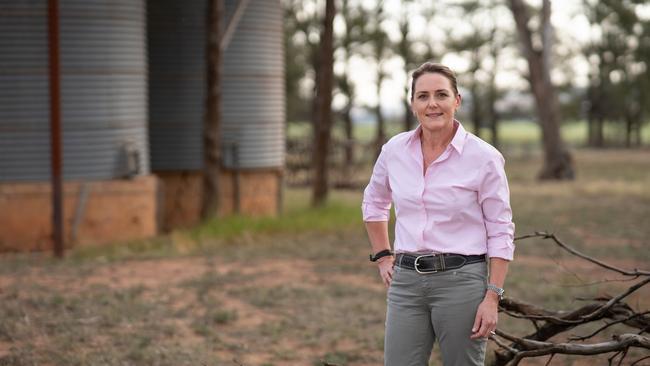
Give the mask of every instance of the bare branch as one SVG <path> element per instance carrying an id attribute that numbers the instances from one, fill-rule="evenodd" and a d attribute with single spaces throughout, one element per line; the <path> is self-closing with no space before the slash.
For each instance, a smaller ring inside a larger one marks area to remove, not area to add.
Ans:
<path id="1" fill-rule="evenodd" d="M 635 313 L 623 319 L 621 319 L 608 323 L 590 334 L 585 336 L 577 336 L 571 337 L 568 339 L 572 341 L 581 340 L 585 340 L 590 338 L 596 335 L 602 331 L 603 330 L 613 325 L 621 323 L 624 323 L 635 318 L 642 317 L 647 314 L 650 314 L 650 311 L 646 311 L 642 313 Z"/>
<path id="2" fill-rule="evenodd" d="M 490 335 L 490 337 L 489 338 L 493 340 L 498 346 L 504 349 L 513 355 L 514 355 L 520 352 L 520 351 L 511 347 L 494 335 Z"/>
<path id="3" fill-rule="evenodd" d="M 640 362 L 647 359 L 650 359 L 650 355 L 643 357 L 633 362 L 630 366 L 632 366 L 636 365 Z"/>
<path id="4" fill-rule="evenodd" d="M 555 355 L 556 354 L 551 354 L 551 355 L 548 360 L 546 364 L 544 365 L 546 366 L 550 365 L 551 362 Z"/>
<path id="5" fill-rule="evenodd" d="M 626 291 L 618 295 L 610 300 L 605 304 L 591 314 L 584 316 L 582 320 L 589 320 L 596 319 L 621 300 L 638 289 L 644 286 L 650 282 L 650 277 L 632 286 Z"/>
<path id="6" fill-rule="evenodd" d="M 551 239 L 559 246 L 574 255 L 584 259 L 595 264 L 599 266 L 619 273 L 626 276 L 650 276 L 650 271 L 643 271 L 636 269 L 632 270 L 628 270 L 622 269 L 598 260 L 594 258 L 582 253 L 571 247 L 565 244 L 556 237 L 555 234 L 550 234 L 546 232 L 535 232 L 534 234 L 530 234 L 515 238 L 515 241 L 520 240 L 537 237 L 541 237 L 545 239 Z"/>
<path id="7" fill-rule="evenodd" d="M 502 331 L 496 330 L 497 335 L 512 341 L 522 346 L 526 351 L 517 352 L 516 358 L 524 354 L 521 358 L 530 357 L 553 354 L 592 355 L 624 350 L 625 348 L 634 347 L 650 349 L 650 337 L 627 333 L 613 337 L 613 340 L 605 342 L 590 344 L 558 343 L 534 341 L 513 336 Z"/>
<path id="8" fill-rule="evenodd" d="M 623 350 L 617 366 L 621 366 L 621 365 L 623 361 L 627 355 L 629 348 L 630 347 L 628 347 Z"/>

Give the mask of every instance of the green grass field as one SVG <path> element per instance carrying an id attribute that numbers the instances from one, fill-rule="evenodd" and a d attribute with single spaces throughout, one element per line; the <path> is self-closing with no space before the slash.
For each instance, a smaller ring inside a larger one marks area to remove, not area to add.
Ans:
<path id="1" fill-rule="evenodd" d="M 502 144 L 511 148 L 516 148 L 523 145 L 538 147 L 541 140 L 541 129 L 536 122 L 522 120 L 520 121 L 502 121 L 499 126 L 499 136 Z M 585 147 L 587 142 L 587 121 L 571 121 L 563 124 L 561 128 L 561 134 L 563 138 L 571 147 Z M 607 142 L 614 146 L 622 146 L 625 138 L 625 133 L 623 126 L 615 124 L 605 124 L 604 135 Z M 357 124 L 354 128 L 354 137 L 362 142 L 371 142 L 376 133 L 376 127 L 371 124 Z M 304 123 L 288 123 L 287 135 L 290 138 L 301 138 L 310 135 L 310 124 Z M 387 135 L 392 136 L 401 132 L 402 124 L 394 123 L 387 123 Z M 641 130 L 642 142 L 647 145 L 650 141 L 650 124 L 646 123 Z M 481 128 L 481 135 L 487 142 L 491 141 L 491 132 L 486 128 Z M 341 128 L 334 128 L 334 136 L 344 136 Z M 464 122 L 463 126 L 469 131 L 473 132 L 470 122 Z"/>
<path id="2" fill-rule="evenodd" d="M 363 228 L 359 206 L 361 191 L 333 191 L 326 207 L 310 209 L 308 189 L 290 189 L 285 194 L 285 214 L 276 218 L 227 217 L 153 239 L 96 248 L 72 249 L 63 261 L 52 260 L 48 254 L 17 254 L 0 256 L 0 365 L 225 365 L 268 366 L 337 364 L 356 366 L 381 364 L 385 291 L 372 264 L 367 261 L 369 247 Z M 539 154 L 511 157 L 507 163 L 517 235 L 543 230 L 555 233 L 563 240 L 588 254 L 626 268 L 650 268 L 650 150 L 578 150 L 573 152 L 578 176 L 574 182 L 539 182 L 533 179 L 540 166 Z M 515 260 L 511 265 L 506 285 L 507 295 L 551 309 L 570 309 L 583 304 L 575 298 L 619 293 L 631 283 L 614 281 L 621 278 L 568 255 L 548 241 L 532 239 L 518 242 Z M 531 323 L 501 315 L 500 328 L 522 336 L 532 330 Z M 595 358 L 555 357 L 551 365 L 606 364 L 607 355 Z M 644 288 L 626 300 L 634 309 L 650 309 L 650 289 Z M 596 324 L 571 330 L 571 334 L 583 334 L 596 328 Z M 630 330 L 623 325 L 616 325 L 605 336 Z M 525 365 L 544 365 L 548 357 L 528 361 Z M 631 359 L 640 355 L 638 350 L 630 349 Z M 436 351 L 432 365 L 439 365 Z"/>

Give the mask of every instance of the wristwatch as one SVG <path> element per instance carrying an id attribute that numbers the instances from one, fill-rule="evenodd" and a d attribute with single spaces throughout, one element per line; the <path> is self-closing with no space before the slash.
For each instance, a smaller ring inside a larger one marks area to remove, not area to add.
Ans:
<path id="1" fill-rule="evenodd" d="M 503 295 L 505 292 L 505 290 L 493 284 L 488 284 L 486 289 L 495 292 L 498 296 L 499 300 L 501 300 L 503 299 Z"/>
<path id="2" fill-rule="evenodd" d="M 373 256 L 374 255 L 370 254 L 370 260 L 371 262 L 375 262 L 381 258 L 384 257 L 393 255 L 392 251 L 388 249 L 386 249 L 377 253 Z"/>

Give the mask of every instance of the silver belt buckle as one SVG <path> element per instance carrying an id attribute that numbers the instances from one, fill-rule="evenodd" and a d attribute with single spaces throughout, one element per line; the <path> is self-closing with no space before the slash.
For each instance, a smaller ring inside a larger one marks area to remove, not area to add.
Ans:
<path id="1" fill-rule="evenodd" d="M 430 271 L 423 271 L 419 270 L 418 265 L 419 267 L 419 260 L 424 257 L 430 257 L 434 258 L 438 255 L 434 254 L 428 254 L 424 255 L 421 255 L 416 257 L 414 261 L 414 268 L 418 274 L 431 274 L 439 272 L 436 270 L 434 265 L 434 270 Z"/>

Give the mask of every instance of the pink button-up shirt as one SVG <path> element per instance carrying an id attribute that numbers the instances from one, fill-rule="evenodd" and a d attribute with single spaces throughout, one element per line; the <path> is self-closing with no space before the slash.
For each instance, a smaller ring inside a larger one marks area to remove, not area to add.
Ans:
<path id="1" fill-rule="evenodd" d="M 512 260 L 514 251 L 514 227 L 509 199 L 509 189 L 504 167 L 505 160 L 501 154 L 492 146 L 465 130 L 458 121 L 454 121 L 458 126 L 455 136 L 442 154 L 423 172 L 423 157 L 420 137 L 421 127 L 395 136 L 384 145 L 375 165 L 370 181 L 364 192 L 362 207 L 364 221 L 389 221 L 391 202 L 395 203 L 396 221 L 394 251 L 399 252 L 433 252 L 466 254 L 480 254 Z"/>

